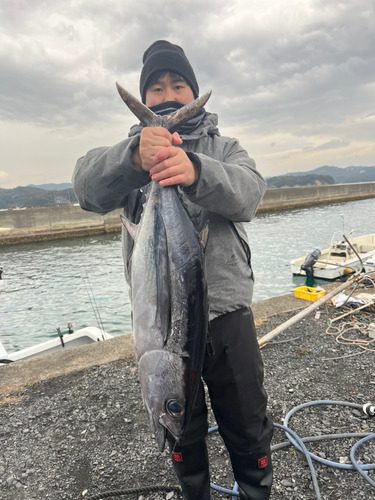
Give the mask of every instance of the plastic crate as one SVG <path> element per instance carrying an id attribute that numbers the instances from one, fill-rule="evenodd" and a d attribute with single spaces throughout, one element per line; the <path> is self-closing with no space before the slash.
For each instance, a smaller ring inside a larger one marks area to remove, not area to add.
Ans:
<path id="1" fill-rule="evenodd" d="M 298 298 L 314 302 L 324 297 L 326 291 L 322 290 L 316 291 L 318 289 L 310 287 L 304 286 L 303 287 L 299 287 L 294 289 L 294 294 L 296 298 Z"/>

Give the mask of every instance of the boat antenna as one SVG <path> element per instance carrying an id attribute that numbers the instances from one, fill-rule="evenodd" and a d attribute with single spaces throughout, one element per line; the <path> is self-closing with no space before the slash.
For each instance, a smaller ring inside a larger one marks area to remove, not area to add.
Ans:
<path id="1" fill-rule="evenodd" d="M 345 225 L 344 216 L 345 215 L 341 214 L 343 229 L 343 235 L 345 238 Z"/>
<path id="2" fill-rule="evenodd" d="M 349 240 L 344 233 L 344 237 L 347 242 L 354 252 L 355 254 L 358 258 L 360 262 L 361 266 L 361 271 L 363 270 L 364 266 L 363 267 L 363 262 L 359 254 Z"/>
<path id="3" fill-rule="evenodd" d="M 87 294 L 90 302 L 93 309 L 94 315 L 96 319 L 99 330 L 101 330 L 102 337 L 103 341 L 107 339 L 106 334 L 100 313 L 96 300 L 87 271 L 88 270 L 84 269 L 85 275 L 81 272 L 81 276 L 86 289 Z"/>

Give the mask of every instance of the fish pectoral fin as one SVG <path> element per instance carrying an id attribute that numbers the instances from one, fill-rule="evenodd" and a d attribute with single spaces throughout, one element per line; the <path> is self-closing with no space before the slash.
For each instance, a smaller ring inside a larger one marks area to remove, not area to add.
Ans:
<path id="1" fill-rule="evenodd" d="M 122 214 L 120 214 L 121 221 L 123 225 L 126 229 L 133 240 L 135 240 L 138 230 L 138 225 L 135 224 L 130 221 Z"/>
<path id="2" fill-rule="evenodd" d="M 203 251 L 204 252 L 206 248 L 208 240 L 209 232 L 209 222 L 207 221 L 202 231 L 198 235 L 201 247 Z"/>
<path id="3" fill-rule="evenodd" d="M 170 274 L 168 253 L 167 236 L 166 230 L 162 216 L 159 211 L 155 209 L 154 221 L 155 231 L 154 242 L 156 269 L 156 296 L 158 297 L 156 310 L 155 323 L 160 331 L 163 338 L 163 345 L 166 345 L 171 333 L 171 297 L 169 281 L 169 274 Z"/>

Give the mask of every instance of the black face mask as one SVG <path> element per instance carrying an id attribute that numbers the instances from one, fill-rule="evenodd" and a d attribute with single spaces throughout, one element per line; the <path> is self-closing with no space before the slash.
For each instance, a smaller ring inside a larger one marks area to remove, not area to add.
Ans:
<path id="1" fill-rule="evenodd" d="M 149 109 L 159 116 L 171 115 L 176 111 L 185 105 L 175 101 L 169 101 L 150 107 Z M 194 130 L 199 126 L 203 119 L 205 115 L 205 109 L 201 108 L 195 116 L 189 120 L 176 131 L 180 134 L 187 134 Z"/>

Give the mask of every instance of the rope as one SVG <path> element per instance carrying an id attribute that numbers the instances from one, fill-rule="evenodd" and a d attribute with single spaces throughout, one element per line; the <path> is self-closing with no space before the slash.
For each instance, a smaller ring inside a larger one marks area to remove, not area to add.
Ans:
<path id="1" fill-rule="evenodd" d="M 352 316 L 350 322 L 344 322 L 339 324 L 335 326 L 331 323 L 326 330 L 326 334 L 331 335 L 336 335 L 335 339 L 338 344 L 349 345 L 359 347 L 367 351 L 375 352 L 375 349 L 370 349 L 370 345 L 375 342 L 375 339 L 367 340 L 363 338 L 352 339 L 344 336 L 345 333 L 351 331 L 357 331 L 363 336 L 368 336 L 368 325 L 365 323 L 361 323 Z"/>

